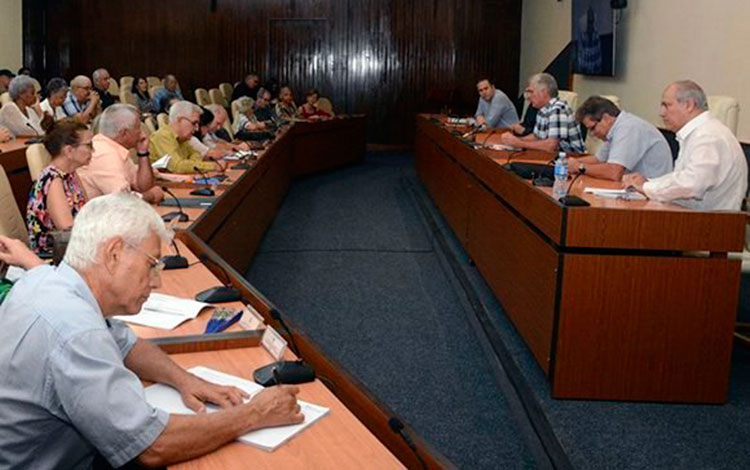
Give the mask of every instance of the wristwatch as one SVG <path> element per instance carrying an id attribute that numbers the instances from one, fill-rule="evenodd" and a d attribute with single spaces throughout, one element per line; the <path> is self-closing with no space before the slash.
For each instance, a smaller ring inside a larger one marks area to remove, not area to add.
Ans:
<path id="1" fill-rule="evenodd" d="M 148 152 L 137 152 L 137 156 L 140 157 L 149 157 L 150 155 L 150 153 Z"/>
<path id="2" fill-rule="evenodd" d="M 583 163 L 579 163 L 578 168 L 578 173 L 585 173 L 585 164 Z"/>

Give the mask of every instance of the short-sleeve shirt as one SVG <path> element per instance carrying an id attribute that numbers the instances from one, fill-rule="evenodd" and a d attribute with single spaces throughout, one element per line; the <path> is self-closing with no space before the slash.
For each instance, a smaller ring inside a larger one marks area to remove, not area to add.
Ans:
<path id="1" fill-rule="evenodd" d="M 150 136 L 149 150 L 152 163 L 167 154 L 171 157 L 166 168 L 171 172 L 176 173 L 194 173 L 196 166 L 205 172 L 215 170 L 216 166 L 213 162 L 204 160 L 198 151 L 194 149 L 189 140 L 180 142 L 169 126 L 165 126 Z"/>
<path id="2" fill-rule="evenodd" d="M 580 131 L 579 126 L 574 117 L 574 113 L 566 101 L 556 97 L 554 97 L 538 111 L 536 123 L 533 133 L 539 140 L 553 139 L 557 139 L 560 151 L 571 153 L 585 153 L 585 148 Z"/>
<path id="3" fill-rule="evenodd" d="M 70 91 L 69 91 L 67 96 L 62 106 L 65 113 L 68 117 L 72 117 L 84 111 L 88 105 L 88 101 L 86 102 L 80 103 Z"/>
<path id="4" fill-rule="evenodd" d="M 136 185 L 138 168 L 129 157 L 129 150 L 103 134 L 97 134 L 92 140 L 94 149 L 89 164 L 80 168 L 76 172 L 83 185 L 87 198 L 92 199 L 102 195 L 134 189 Z"/>
<path id="5" fill-rule="evenodd" d="M 48 210 L 47 201 L 50 186 L 55 179 L 60 179 L 62 184 L 68 205 L 71 211 L 71 215 L 75 217 L 87 200 L 81 183 L 75 173 L 65 173 L 52 164 L 43 169 L 39 177 L 31 187 L 27 208 L 26 222 L 29 235 L 30 247 L 38 254 L 51 255 L 53 246 L 50 233 L 56 229 Z"/>
<path id="6" fill-rule="evenodd" d="M 480 97 L 475 115 L 475 117 L 484 116 L 488 126 L 494 128 L 507 128 L 514 124 L 519 122 L 518 114 L 515 107 L 506 94 L 500 90 L 496 89 L 491 101 L 487 101 Z"/>
<path id="7" fill-rule="evenodd" d="M 40 116 L 30 107 L 25 107 L 26 115 L 22 112 L 15 102 L 10 102 L 0 107 L 0 124 L 9 130 L 14 136 L 31 136 L 44 135 L 45 131 L 42 129 Z"/>
<path id="8" fill-rule="evenodd" d="M 597 155 L 597 159 L 603 162 L 619 164 L 625 168 L 627 172 L 637 172 L 649 179 L 660 176 L 672 171 L 673 165 L 671 154 L 667 141 L 662 134 L 656 127 L 644 120 L 623 110 L 617 117 Z"/>
<path id="9" fill-rule="evenodd" d="M 62 263 L 59 267 L 41 266 L 31 270 L 17 282 L 0 308 L 3 327 L 0 331 L 0 407 L 0 468 L 39 469 L 53 468 L 80 469 L 90 468 L 97 451 L 114 467 L 119 467 L 143 453 L 162 433 L 169 418 L 168 414 L 153 407 L 146 402 L 142 385 L 136 375 L 123 364 L 136 340 L 134 333 L 120 321 L 105 319 L 93 294 L 81 276 L 67 264 Z"/>
<path id="10" fill-rule="evenodd" d="M 44 100 L 40 103 L 41 109 L 46 113 L 50 114 L 56 121 L 64 119 L 67 117 L 62 107 L 63 106 L 58 106 L 53 110 L 48 98 Z"/>

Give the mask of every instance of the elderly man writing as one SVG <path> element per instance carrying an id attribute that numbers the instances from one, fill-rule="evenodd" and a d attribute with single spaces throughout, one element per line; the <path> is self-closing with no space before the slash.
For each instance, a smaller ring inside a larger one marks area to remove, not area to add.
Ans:
<path id="1" fill-rule="evenodd" d="M 164 197 L 162 191 L 156 184 L 149 158 L 149 139 L 142 131 L 139 112 L 134 106 L 127 104 L 114 104 L 106 109 L 102 114 L 99 121 L 99 134 L 93 137 L 93 154 L 89 164 L 78 169 L 77 173 L 89 199 L 114 192 L 133 191 L 140 193 L 145 201 L 152 203 L 159 203 Z M 134 164 L 129 157 L 130 149 L 136 149 L 138 164 Z"/>
<path id="2" fill-rule="evenodd" d="M 693 81 L 686 80 L 671 83 L 663 90 L 660 114 L 666 128 L 675 132 L 680 148 L 674 171 L 655 178 L 648 178 L 637 172 L 623 177 L 623 184 L 636 188 L 651 199 L 663 202 L 672 202 L 698 210 L 739 210 L 747 189 L 747 164 L 740 144 L 729 129 L 709 114 L 706 97 L 702 88 Z"/>
<path id="3" fill-rule="evenodd" d="M 184 371 L 156 346 L 137 338 L 126 325 L 110 317 L 138 312 L 152 290 L 160 286 L 160 245 L 170 238 L 160 217 L 149 205 L 128 193 L 117 193 L 94 199 L 81 209 L 73 229 L 64 261 L 59 267 L 43 265 L 20 242 L 0 236 L 0 259 L 32 268 L 14 287 L 0 309 L 4 327 L 0 331 L 0 376 L 7 378 L 0 382 L 0 468 L 90 468 L 97 451 L 114 468 L 135 460 L 146 466 L 162 466 L 203 455 L 254 429 L 302 422 L 304 418 L 296 401 L 297 388 L 284 386 L 268 388 L 244 404 L 245 393 L 235 388 L 210 384 Z M 185 404 L 196 411 L 204 411 L 206 401 L 222 406 L 223 411 L 193 415 L 170 415 L 147 404 L 140 380 L 163 382 L 179 390 Z"/>
<path id="4" fill-rule="evenodd" d="M 218 161 L 211 161 L 209 157 L 205 160 L 195 148 L 190 144 L 190 140 L 194 133 L 199 128 L 201 111 L 200 107 L 187 101 L 179 101 L 171 106 L 169 113 L 169 125 L 160 129 L 150 137 L 150 156 L 153 162 L 165 155 L 171 156 L 166 168 L 172 173 L 193 173 L 196 167 L 203 171 L 224 170 L 225 166 Z"/>

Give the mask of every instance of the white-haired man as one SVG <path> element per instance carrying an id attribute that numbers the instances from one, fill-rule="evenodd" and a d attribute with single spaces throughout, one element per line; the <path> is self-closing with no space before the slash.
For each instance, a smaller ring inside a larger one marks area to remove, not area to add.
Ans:
<path id="1" fill-rule="evenodd" d="M 539 110 L 536 117 L 536 123 L 532 133 L 523 137 L 518 137 L 509 132 L 501 135 L 501 142 L 506 145 L 517 148 L 543 150 L 549 152 L 584 153 L 585 147 L 580 132 L 579 125 L 575 119 L 573 111 L 565 100 L 559 99 L 557 82 L 550 74 L 540 73 L 532 76 L 525 91 L 531 106 Z"/>
<path id="2" fill-rule="evenodd" d="M 92 90 L 92 84 L 90 79 L 82 75 L 78 75 L 71 81 L 68 95 L 62 106 L 64 111 L 67 116 L 85 124 L 88 124 L 98 112 L 100 100 L 99 94 Z"/>
<path id="3" fill-rule="evenodd" d="M 105 109 L 99 119 L 99 133 L 93 139 L 93 153 L 89 164 L 80 168 L 76 171 L 89 199 L 111 193 L 125 191 L 134 191 L 141 194 L 145 201 L 156 204 L 163 200 L 163 192 L 156 184 L 149 158 L 149 139 L 142 131 L 139 112 L 134 106 L 127 104 L 115 104 Z M 138 161 L 137 165 L 128 157 L 131 149 L 135 149 Z"/>
<path id="4" fill-rule="evenodd" d="M 63 262 L 57 267 L 39 264 L 21 242 L 1 237 L 0 259 L 32 268 L 15 286 L 0 308 L 4 328 L 0 329 L 0 376 L 7 378 L 0 382 L 0 468 L 90 468 L 97 452 L 114 468 L 134 460 L 146 466 L 163 466 L 205 454 L 256 428 L 302 422 L 304 418 L 296 401 L 297 387 L 270 387 L 243 404 L 244 393 L 238 389 L 210 384 L 181 369 L 155 345 L 136 337 L 126 325 L 111 316 L 137 313 L 153 288 L 160 286 L 160 247 L 169 237 L 162 220 L 149 205 L 129 193 L 115 193 L 97 198 L 86 204 L 78 215 Z M 206 401 L 222 406 L 222 412 L 191 415 L 171 415 L 148 404 L 140 380 L 163 382 L 177 389 L 186 405 L 196 411 L 204 411 Z"/>
<path id="5" fill-rule="evenodd" d="M 94 90 L 99 96 L 101 101 L 101 109 L 104 110 L 118 101 L 118 98 L 109 93 L 109 88 L 111 77 L 106 68 L 99 68 L 93 72 L 92 79 Z"/>
<path id="6" fill-rule="evenodd" d="M 623 184 L 638 189 L 651 199 L 663 202 L 672 202 L 698 210 L 739 210 L 747 190 L 747 164 L 741 146 L 731 131 L 709 113 L 705 93 L 699 85 L 689 80 L 672 82 L 663 90 L 660 114 L 666 128 L 676 133 L 680 148 L 673 172 L 647 180 L 640 172 L 623 176 Z"/>
<path id="7" fill-rule="evenodd" d="M 169 125 L 159 129 L 155 134 L 151 134 L 149 148 L 152 163 L 165 155 L 170 155 L 167 168 L 172 173 L 194 173 L 196 167 L 203 171 L 224 170 L 225 166 L 219 161 L 205 160 L 195 148 L 190 144 L 190 140 L 194 133 L 199 128 L 201 111 L 200 107 L 187 101 L 179 101 L 171 106 L 169 113 Z"/>

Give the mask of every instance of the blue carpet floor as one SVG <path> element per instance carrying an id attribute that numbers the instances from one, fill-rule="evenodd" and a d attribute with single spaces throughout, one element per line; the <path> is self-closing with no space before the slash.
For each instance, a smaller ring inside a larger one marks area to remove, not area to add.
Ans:
<path id="1" fill-rule="evenodd" d="M 724 406 L 673 405 L 553 400 L 542 372 L 487 287 L 428 198 L 415 175 L 411 155 L 369 154 L 364 164 L 294 182 L 246 277 L 348 370 L 455 464 L 465 469 L 544 468 L 550 465 L 526 416 L 478 328 L 467 300 L 467 288 L 475 294 L 529 389 L 571 465 L 580 469 L 713 469 L 750 468 L 750 352 L 735 350 L 729 403 Z M 448 250 L 441 250 L 427 218 L 436 222 L 439 238 L 447 241 Z M 459 270 L 470 286 L 459 284 L 454 268 Z"/>

